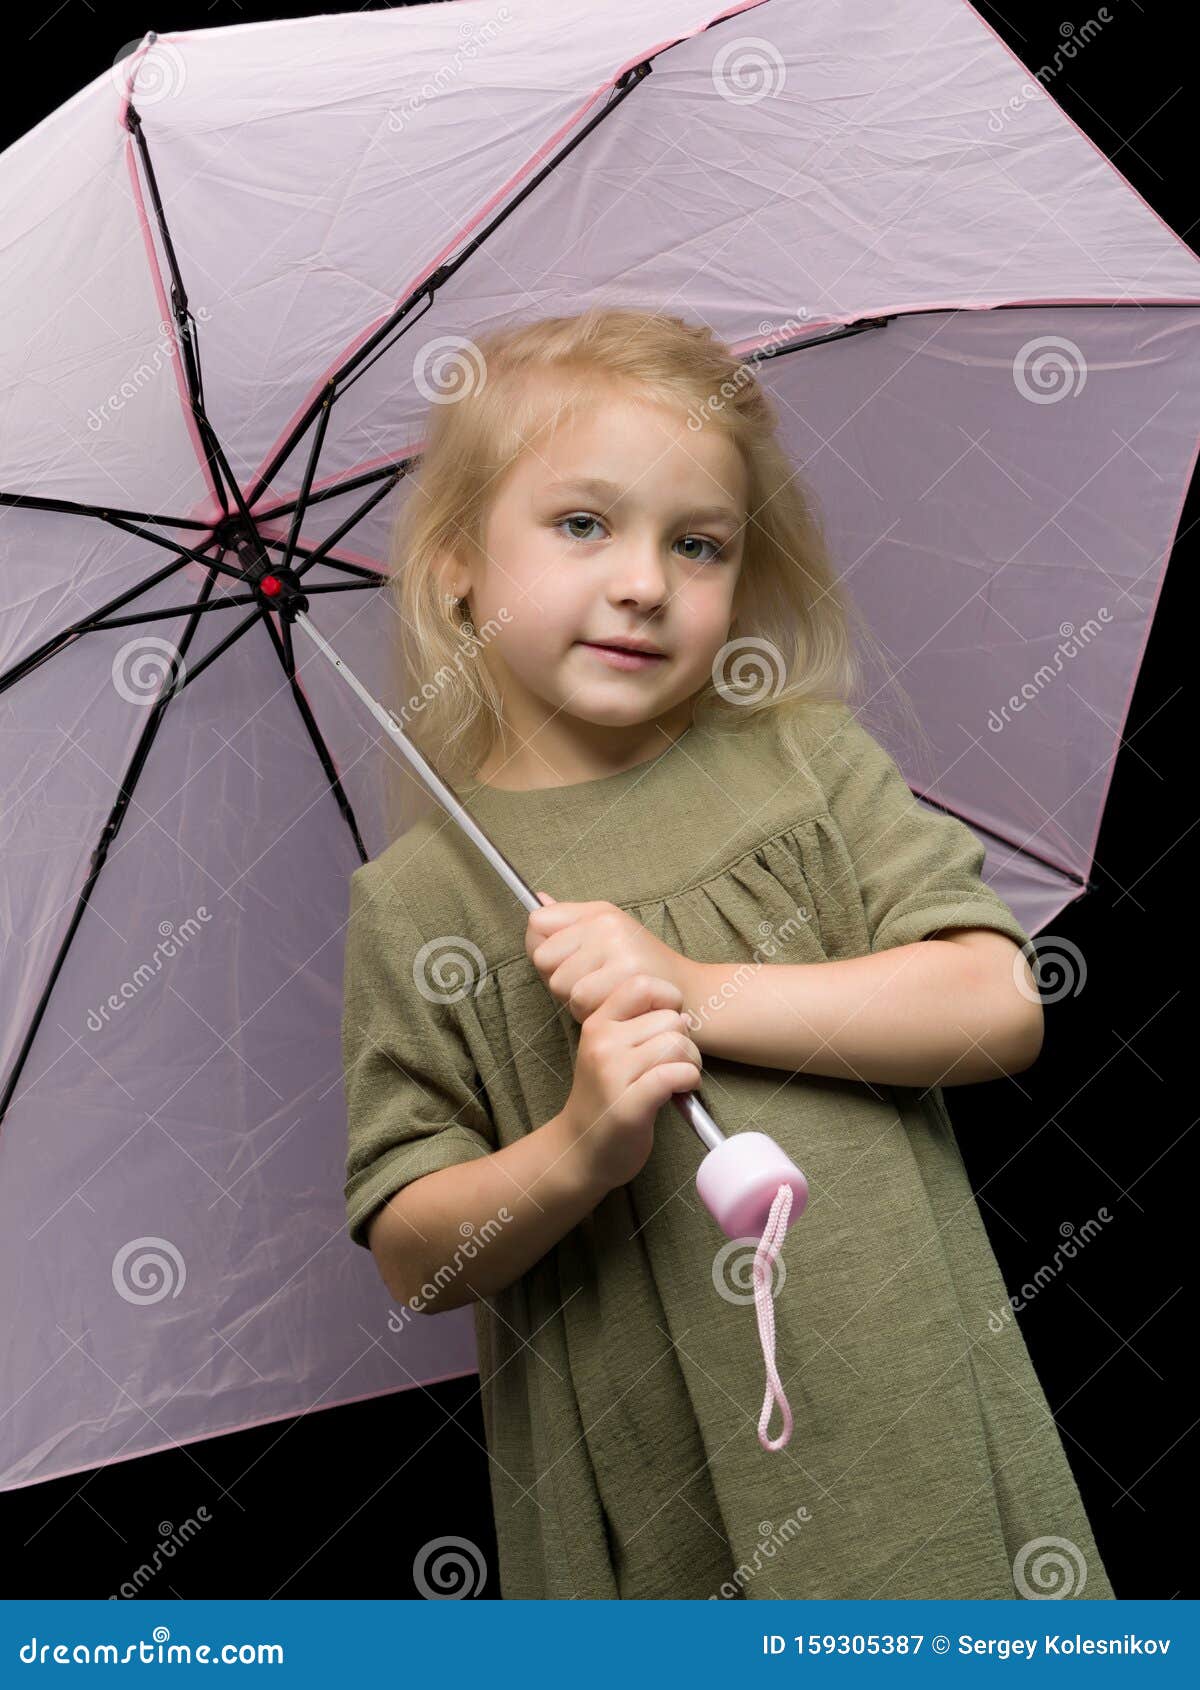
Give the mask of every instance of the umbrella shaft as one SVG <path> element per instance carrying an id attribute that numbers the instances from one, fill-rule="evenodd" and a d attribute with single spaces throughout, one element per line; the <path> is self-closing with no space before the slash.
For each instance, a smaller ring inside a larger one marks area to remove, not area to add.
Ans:
<path id="1" fill-rule="evenodd" d="M 317 630 L 303 611 L 298 611 L 293 618 L 364 703 L 398 748 L 413 772 L 477 847 L 524 907 L 530 911 L 543 907 L 537 895 L 465 809 L 454 792 L 415 745 L 409 740 L 390 711 L 377 702 Z M 712 1150 L 725 1141 L 725 1136 L 694 1092 L 678 1092 L 671 1100 L 708 1150 Z"/>

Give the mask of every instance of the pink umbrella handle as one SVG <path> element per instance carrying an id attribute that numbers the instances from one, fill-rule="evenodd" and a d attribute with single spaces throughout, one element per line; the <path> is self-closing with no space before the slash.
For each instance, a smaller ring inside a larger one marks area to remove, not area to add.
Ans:
<path id="1" fill-rule="evenodd" d="M 808 1185 L 804 1174 L 773 1139 L 761 1132 L 747 1131 L 726 1139 L 709 1151 L 700 1164 L 696 1180 L 698 1194 L 725 1234 L 734 1239 L 761 1235 L 781 1185 L 789 1185 L 794 1195 L 787 1223 L 789 1228 L 802 1215 L 808 1199 Z"/>

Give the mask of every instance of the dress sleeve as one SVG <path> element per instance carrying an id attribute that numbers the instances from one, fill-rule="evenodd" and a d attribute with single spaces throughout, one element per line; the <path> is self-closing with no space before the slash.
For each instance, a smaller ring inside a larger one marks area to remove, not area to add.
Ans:
<path id="1" fill-rule="evenodd" d="M 450 1005 L 424 995 L 414 979 L 414 963 L 424 941 L 401 897 L 385 883 L 377 886 L 370 862 L 354 872 L 350 882 L 350 910 L 345 947 L 342 1046 L 348 1134 L 345 1192 L 347 1225 L 351 1240 L 367 1248 L 366 1223 L 378 1206 L 411 1182 L 438 1169 L 484 1155 L 497 1148 L 495 1128 L 468 1049 Z"/>
<path id="2" fill-rule="evenodd" d="M 833 818 L 843 838 L 857 878 L 873 953 L 915 942 L 951 927 L 989 927 L 1010 936 L 1033 967 L 1037 950 L 1007 904 L 980 878 L 986 849 L 965 822 L 919 804 L 894 760 L 871 734 L 860 725 L 849 705 L 836 705 L 818 730 L 814 763 Z"/>

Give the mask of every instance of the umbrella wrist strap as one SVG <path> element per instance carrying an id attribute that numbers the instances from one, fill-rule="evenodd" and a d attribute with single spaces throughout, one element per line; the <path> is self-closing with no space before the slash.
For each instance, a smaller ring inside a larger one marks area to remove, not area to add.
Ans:
<path id="1" fill-rule="evenodd" d="M 753 1268 L 754 1297 L 759 1334 L 767 1376 L 766 1391 L 758 1425 L 758 1440 L 766 1451 L 776 1451 L 788 1444 L 793 1428 L 793 1417 L 775 1363 L 775 1327 L 772 1294 L 773 1267 L 786 1235 L 793 1194 L 790 1184 L 781 1183 L 773 1202 L 755 1253 Z M 783 1415 L 783 1429 L 775 1439 L 767 1438 L 767 1428 L 776 1399 Z"/>

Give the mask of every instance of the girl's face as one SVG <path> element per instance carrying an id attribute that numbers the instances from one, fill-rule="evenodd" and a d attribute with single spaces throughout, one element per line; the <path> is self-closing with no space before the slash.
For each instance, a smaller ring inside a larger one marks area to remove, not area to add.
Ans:
<path id="1" fill-rule="evenodd" d="M 479 652 L 502 695 L 510 741 L 487 764 L 504 772 L 500 784 L 526 786 L 589 778 L 648 758 L 691 724 L 691 698 L 710 681 L 714 656 L 728 639 L 746 527 L 746 473 L 740 454 L 715 427 L 692 432 L 680 412 L 615 390 L 602 390 L 593 405 L 539 438 L 512 466 L 492 502 L 485 533 L 485 555 L 472 574 L 459 565 L 454 590 L 469 596 L 470 614 L 483 642 Z M 661 654 L 633 663 L 596 648 L 624 639 L 648 642 Z"/>

